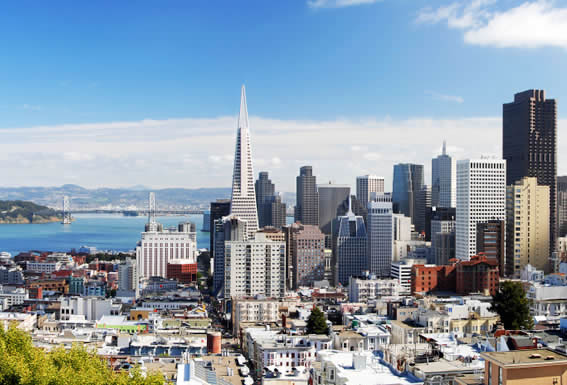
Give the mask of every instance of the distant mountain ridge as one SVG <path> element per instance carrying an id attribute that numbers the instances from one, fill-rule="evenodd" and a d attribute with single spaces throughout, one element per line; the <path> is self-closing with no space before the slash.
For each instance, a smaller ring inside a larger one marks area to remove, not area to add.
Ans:
<path id="1" fill-rule="evenodd" d="M 125 209 L 134 207 L 139 208 L 146 208 L 148 204 L 148 195 L 150 191 L 155 192 L 158 209 L 177 209 L 196 208 L 207 210 L 211 201 L 231 198 L 231 188 L 199 188 L 195 189 L 177 188 L 153 189 L 138 185 L 127 188 L 103 188 L 89 189 L 73 184 L 68 184 L 58 187 L 0 187 L 0 200 L 14 200 L 31 201 L 37 204 L 61 210 L 64 195 L 70 196 L 72 210 L 107 208 L 111 207 L 115 208 L 120 207 Z M 283 193 L 284 200 L 288 202 L 295 202 L 295 193 Z"/>

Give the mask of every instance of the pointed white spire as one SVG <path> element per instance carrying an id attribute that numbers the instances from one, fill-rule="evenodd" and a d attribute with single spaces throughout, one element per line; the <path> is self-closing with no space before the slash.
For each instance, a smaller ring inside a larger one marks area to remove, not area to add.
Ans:
<path id="1" fill-rule="evenodd" d="M 444 140 L 443 143 L 442 151 L 442 155 L 446 155 L 446 140 Z"/>
<path id="2" fill-rule="evenodd" d="M 350 194 L 348 198 L 349 200 L 349 206 L 347 214 L 347 216 L 351 217 L 355 215 L 354 214 L 352 211 L 352 199 Z"/>
<path id="3" fill-rule="evenodd" d="M 238 121 L 236 144 L 234 162 L 231 208 L 231 215 L 234 215 L 247 222 L 247 227 L 250 238 L 258 228 L 258 222 L 254 181 L 248 117 L 245 88 L 244 84 L 241 89 L 241 100 Z"/>
<path id="4" fill-rule="evenodd" d="M 241 99 L 239 116 L 238 123 L 238 128 L 243 129 L 243 128 L 247 131 L 249 127 L 248 118 L 246 99 L 245 87 L 246 86 L 242 85 L 241 90 Z"/>

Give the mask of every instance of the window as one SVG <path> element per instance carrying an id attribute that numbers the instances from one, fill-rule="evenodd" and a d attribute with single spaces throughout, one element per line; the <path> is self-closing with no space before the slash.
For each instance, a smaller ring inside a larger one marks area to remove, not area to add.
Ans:
<path id="1" fill-rule="evenodd" d="M 499 367 L 498 378 L 498 385 L 502 385 L 503 383 L 503 371 L 502 367 Z"/>

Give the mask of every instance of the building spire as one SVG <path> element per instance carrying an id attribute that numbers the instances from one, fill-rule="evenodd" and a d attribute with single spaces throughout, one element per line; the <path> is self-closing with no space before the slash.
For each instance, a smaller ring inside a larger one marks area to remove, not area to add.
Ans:
<path id="1" fill-rule="evenodd" d="M 241 89 L 241 95 L 240 110 L 238 120 L 233 176 L 231 207 L 231 215 L 234 215 L 247 222 L 247 228 L 250 238 L 258 229 L 258 221 L 255 190 L 253 174 L 252 157 L 249 128 L 245 88 L 244 84 Z"/>
<path id="2" fill-rule="evenodd" d="M 446 155 L 446 140 L 443 141 L 442 151 L 442 155 Z"/>
<path id="3" fill-rule="evenodd" d="M 248 120 L 248 116 L 246 100 L 245 86 L 243 85 L 242 84 L 241 91 L 241 97 L 240 110 L 238 122 L 238 128 L 240 129 L 244 128 L 247 132 L 249 127 Z"/>
<path id="4" fill-rule="evenodd" d="M 350 194 L 349 196 L 349 206 L 347 216 L 352 217 L 350 216 L 354 216 L 354 213 L 352 211 L 352 198 Z"/>

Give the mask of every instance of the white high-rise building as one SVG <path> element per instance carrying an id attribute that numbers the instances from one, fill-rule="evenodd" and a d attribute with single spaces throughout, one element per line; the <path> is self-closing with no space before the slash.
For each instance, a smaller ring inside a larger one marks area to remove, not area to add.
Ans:
<path id="1" fill-rule="evenodd" d="M 407 217 L 403 214 L 393 214 L 393 240 L 398 241 L 410 241 L 412 233 L 412 227 L 411 218 Z"/>
<path id="2" fill-rule="evenodd" d="M 368 202 L 367 227 L 366 225 L 368 244 L 367 250 L 368 256 L 370 273 L 380 277 L 389 277 L 392 260 L 393 250 L 394 231 L 393 216 L 393 208 L 391 194 L 376 195 L 372 201 Z M 412 223 L 409 223 L 410 228 Z"/>
<path id="3" fill-rule="evenodd" d="M 225 241 L 225 248 L 224 298 L 229 298 L 247 296 L 263 295 L 269 297 L 281 298 L 285 296 L 286 249 L 285 242 L 274 241 L 267 238 L 265 233 L 256 233 L 254 239 L 245 241 Z"/>
<path id="4" fill-rule="evenodd" d="M 443 207 L 447 208 L 452 207 L 456 207 L 456 171 L 455 160 L 450 156 L 446 154 L 446 143 L 444 140 L 442 154 L 432 160 L 432 177 L 431 200 L 431 207 Z"/>
<path id="5" fill-rule="evenodd" d="M 251 240 L 258 229 L 258 219 L 255 189 L 255 183 L 253 173 L 252 156 L 249 131 L 249 125 L 246 100 L 245 88 L 243 84 L 241 91 L 241 102 L 239 115 L 234 163 L 231 204 L 230 214 L 238 217 L 247 222 L 247 231 Z"/>
<path id="6" fill-rule="evenodd" d="M 162 229 L 161 225 L 155 227 L 155 231 L 143 231 L 141 240 L 136 248 L 136 258 L 139 277 L 148 278 L 154 276 L 158 276 L 166 278 L 167 264 L 170 260 L 177 259 L 187 260 L 188 263 L 196 263 L 197 251 L 197 247 L 195 225 L 190 223 L 180 223 L 177 229 Z"/>
<path id="7" fill-rule="evenodd" d="M 506 220 L 506 161 L 501 159 L 487 159 L 475 159 L 461 160 L 457 162 L 457 194 L 456 217 L 456 240 L 455 253 L 457 258 L 467 260 L 476 253 L 476 242 L 477 224 L 486 222 L 490 220 Z"/>
<path id="8" fill-rule="evenodd" d="M 384 177 L 377 176 L 373 175 L 365 175 L 363 176 L 358 176 L 356 179 L 356 196 L 360 203 L 365 207 L 375 194 L 384 192 Z"/>

